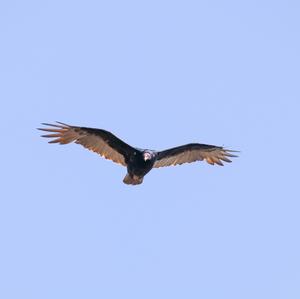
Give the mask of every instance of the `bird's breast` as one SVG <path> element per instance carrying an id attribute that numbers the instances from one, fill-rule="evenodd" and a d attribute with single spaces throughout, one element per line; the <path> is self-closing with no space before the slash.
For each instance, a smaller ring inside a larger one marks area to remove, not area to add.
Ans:
<path id="1" fill-rule="evenodd" d="M 133 157 L 133 159 L 130 159 L 130 160 L 128 164 L 128 172 L 134 175 L 140 176 L 144 176 L 146 174 L 152 169 L 154 163 L 155 162 L 151 160 L 143 161 L 145 160 L 141 157 Z"/>

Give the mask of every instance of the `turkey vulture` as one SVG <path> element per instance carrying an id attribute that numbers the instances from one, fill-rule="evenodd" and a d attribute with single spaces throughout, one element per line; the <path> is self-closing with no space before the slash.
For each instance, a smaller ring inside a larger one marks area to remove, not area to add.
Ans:
<path id="1" fill-rule="evenodd" d="M 38 129 L 51 133 L 46 135 L 42 135 L 42 137 L 55 138 L 48 143 L 54 143 L 67 144 L 73 142 L 80 144 L 86 148 L 97 153 L 103 157 L 121 165 L 127 167 L 127 173 L 123 181 L 126 184 L 136 185 L 142 183 L 145 175 L 153 168 L 175 165 L 179 165 L 192 162 L 205 160 L 212 165 L 217 164 L 223 166 L 222 161 L 231 162 L 228 157 L 238 157 L 231 152 L 237 152 L 217 146 L 195 143 L 188 144 L 169 149 L 162 151 L 157 151 L 146 149 L 140 149 L 129 145 L 108 131 L 101 129 L 73 126 L 58 122 L 55 124 L 42 123 L 47 127 Z"/>

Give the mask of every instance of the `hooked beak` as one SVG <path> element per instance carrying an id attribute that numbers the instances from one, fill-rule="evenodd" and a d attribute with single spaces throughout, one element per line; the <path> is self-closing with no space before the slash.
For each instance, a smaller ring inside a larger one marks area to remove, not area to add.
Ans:
<path id="1" fill-rule="evenodd" d="M 144 153 L 144 161 L 151 160 L 151 155 L 148 153 Z"/>

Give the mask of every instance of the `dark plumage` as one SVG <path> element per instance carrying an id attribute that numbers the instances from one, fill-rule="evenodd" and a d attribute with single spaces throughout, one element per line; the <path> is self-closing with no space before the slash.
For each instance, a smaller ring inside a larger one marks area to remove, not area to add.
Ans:
<path id="1" fill-rule="evenodd" d="M 236 152 L 218 146 L 194 143 L 184 145 L 162 151 L 157 151 L 132 147 L 109 132 L 105 130 L 85 127 L 71 126 L 63 123 L 57 122 L 57 124 L 42 124 L 50 127 L 38 129 L 51 133 L 41 137 L 54 138 L 48 143 L 54 143 L 67 144 L 73 142 L 80 144 L 86 148 L 99 154 L 103 157 L 121 165 L 127 167 L 127 173 L 123 181 L 126 184 L 130 184 L 134 185 L 141 184 L 145 175 L 153 168 L 175 165 L 179 165 L 192 162 L 206 160 L 209 164 L 213 164 L 223 165 L 222 161 L 231 162 L 228 157 L 238 157 L 231 152 Z"/>

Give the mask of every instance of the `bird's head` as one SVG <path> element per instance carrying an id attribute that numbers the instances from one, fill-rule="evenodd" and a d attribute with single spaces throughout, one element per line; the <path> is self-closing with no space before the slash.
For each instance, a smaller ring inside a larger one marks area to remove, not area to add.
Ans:
<path id="1" fill-rule="evenodd" d="M 153 151 L 147 150 L 146 149 L 143 153 L 143 158 L 145 162 L 149 160 L 152 160 L 153 159 L 155 155 Z"/>

